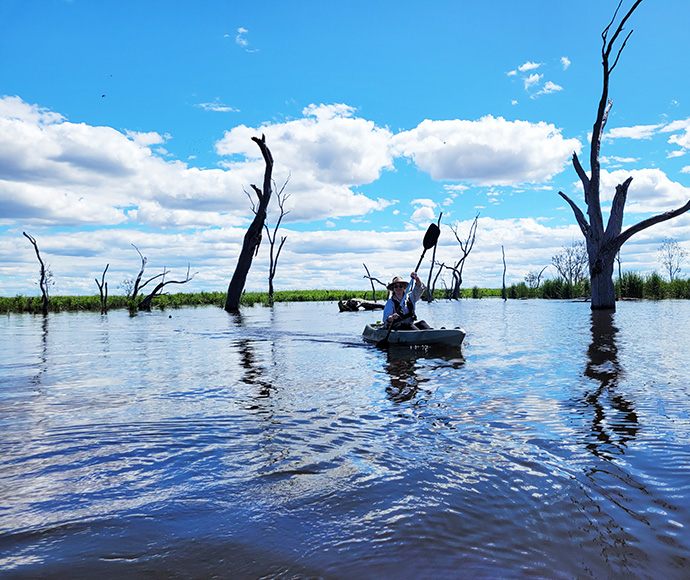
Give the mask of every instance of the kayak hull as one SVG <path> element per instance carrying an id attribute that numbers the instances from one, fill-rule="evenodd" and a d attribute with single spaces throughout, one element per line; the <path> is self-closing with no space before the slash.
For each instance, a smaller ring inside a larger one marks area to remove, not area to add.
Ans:
<path id="1" fill-rule="evenodd" d="M 456 346 L 460 346 L 464 339 L 466 332 L 462 329 L 457 328 L 453 329 L 402 330 L 393 330 L 388 337 L 388 343 L 392 345 L 409 346 L 428 346 L 433 345 Z M 388 334 L 388 329 L 378 326 L 366 325 L 363 332 L 364 341 L 376 343 L 384 339 Z"/>

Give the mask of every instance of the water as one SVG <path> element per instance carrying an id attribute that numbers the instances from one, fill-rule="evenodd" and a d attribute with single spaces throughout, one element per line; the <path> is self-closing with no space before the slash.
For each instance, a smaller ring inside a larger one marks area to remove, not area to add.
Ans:
<path id="1" fill-rule="evenodd" d="M 381 351 L 360 341 L 362 328 L 376 313 L 338 313 L 335 303 L 279 304 L 273 309 L 254 307 L 233 317 L 216 308 L 194 308 L 129 316 L 126 312 L 4 316 L 0 320 L 0 574 L 4 578 L 399 578 L 688 578 L 690 562 L 690 380 L 686 356 L 690 338 L 690 301 L 620 303 L 616 314 L 592 314 L 585 302 L 468 300 L 420 306 L 422 316 L 433 325 L 463 326 L 468 334 L 462 349 Z"/>

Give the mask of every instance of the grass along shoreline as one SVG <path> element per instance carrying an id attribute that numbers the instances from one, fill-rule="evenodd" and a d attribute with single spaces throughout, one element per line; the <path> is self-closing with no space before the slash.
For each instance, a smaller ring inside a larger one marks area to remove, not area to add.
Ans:
<path id="1" fill-rule="evenodd" d="M 274 302 L 300 302 L 348 300 L 352 298 L 372 300 L 372 290 L 364 291 L 342 290 L 290 290 L 274 292 Z M 155 297 L 152 302 L 152 308 L 161 310 L 192 306 L 213 305 L 223 309 L 227 292 L 169 293 Z M 87 296 L 50 296 L 49 312 L 76 311 L 91 311 L 100 312 L 101 308 L 100 296 L 96 294 Z M 40 296 L 27 296 L 19 295 L 14 297 L 0 297 L 0 314 L 19 313 L 42 313 L 42 300 Z M 241 306 L 269 305 L 268 292 L 244 292 L 241 299 Z M 122 295 L 108 296 L 108 310 L 129 309 L 136 308 L 129 297 Z M 481 297 L 500 296 L 502 291 L 493 289 L 481 289 Z M 376 293 L 376 301 L 384 302 L 387 298 L 387 291 L 379 290 Z M 463 299 L 473 297 L 473 290 L 476 298 L 477 290 L 468 289 L 462 292 Z M 435 291 L 435 299 L 446 298 L 444 291 Z"/>
<path id="2" fill-rule="evenodd" d="M 624 272 L 620 280 L 615 281 L 617 298 L 648 299 L 690 299 L 690 279 L 676 279 L 668 283 L 657 272 L 645 276 L 632 272 Z M 524 281 L 506 288 L 506 298 L 511 299 L 539 298 L 544 299 L 583 299 L 589 296 L 589 281 L 571 285 L 560 279 L 546 279 L 538 288 L 529 288 Z M 334 290 L 289 290 L 274 292 L 274 302 L 340 301 L 353 298 L 372 300 L 372 291 Z M 199 292 L 189 293 L 162 294 L 153 299 L 152 308 L 161 310 L 193 306 L 213 305 L 221 308 L 225 305 L 226 292 Z M 84 296 L 52 296 L 49 303 L 49 312 L 76 311 L 101 311 L 100 295 Z M 14 297 L 0 297 L 0 314 L 21 313 L 42 313 L 42 300 L 40 296 L 27 296 L 19 295 Z M 476 287 L 461 289 L 461 298 L 481 298 L 502 297 L 502 290 Z M 245 292 L 241 299 L 241 306 L 269 305 L 268 292 Z M 136 311 L 136 304 L 126 295 L 108 296 L 108 310 L 128 309 Z M 450 299 L 446 289 L 434 291 L 434 299 Z M 383 302 L 387 299 L 387 290 L 376 290 L 376 300 Z"/>

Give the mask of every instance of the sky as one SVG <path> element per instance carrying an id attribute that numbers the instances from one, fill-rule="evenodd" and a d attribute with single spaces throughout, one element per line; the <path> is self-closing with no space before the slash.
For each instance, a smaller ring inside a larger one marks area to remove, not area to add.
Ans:
<path id="1" fill-rule="evenodd" d="M 571 162 L 576 152 L 588 172 L 589 138 L 602 91 L 601 34 L 613 16 L 619 0 L 582 0 L 576 4 L 549 0 L 352 1 L 347 3 L 210 0 L 1 0 L 0 5 L 0 296 L 38 295 L 38 260 L 23 232 L 33 235 L 52 274 L 51 295 L 94 294 L 105 267 L 110 294 L 123 293 L 124 282 L 139 273 L 139 252 L 147 259 L 144 280 L 167 270 L 169 279 L 183 279 L 189 268 L 194 280 L 171 291 L 225 291 L 234 271 L 245 231 L 253 218 L 252 184 L 263 183 L 264 163 L 252 137 L 264 135 L 274 158 L 274 185 L 285 194 L 285 213 L 276 238 L 286 237 L 275 276 L 275 289 L 369 289 L 365 268 L 380 281 L 408 275 L 422 254 L 425 229 L 442 217 L 436 261 L 451 266 L 462 254 L 453 229 L 463 241 L 475 216 L 479 215 L 476 243 L 465 264 L 463 286 L 501 287 L 505 252 L 507 284 L 521 282 L 530 271 L 556 277 L 551 258 L 564 247 L 583 239 L 572 212 L 557 192 L 565 192 L 585 211 L 582 188 Z M 610 81 L 612 107 L 601 148 L 603 205 L 606 213 L 617 184 L 632 176 L 623 227 L 684 204 L 690 197 L 690 58 L 687 36 L 690 3 L 685 0 L 644 0 L 625 27 L 632 32 Z M 690 213 L 634 235 L 621 249 L 622 269 L 643 273 L 662 270 L 658 254 L 663 239 L 672 238 L 690 252 Z M 270 245 L 265 234 L 245 286 L 248 291 L 266 291 Z M 279 210 L 274 192 L 267 222 L 273 233 Z M 425 279 L 432 259 L 429 251 L 419 271 Z M 451 284 L 447 269 L 436 287 Z M 623 0 L 623 14 L 633 1 Z"/>

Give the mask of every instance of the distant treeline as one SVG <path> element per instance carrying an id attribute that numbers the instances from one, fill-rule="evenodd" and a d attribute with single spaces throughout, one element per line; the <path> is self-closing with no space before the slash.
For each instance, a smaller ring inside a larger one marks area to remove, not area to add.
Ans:
<path id="1" fill-rule="evenodd" d="M 665 280 L 656 272 L 646 275 L 642 275 L 635 272 L 623 272 L 620 278 L 615 281 L 616 294 L 618 299 L 649 299 L 653 300 L 668 299 L 690 299 L 690 279 L 675 279 L 669 282 Z M 508 298 L 517 299 L 530 298 L 563 299 L 586 298 L 590 296 L 590 284 L 588 279 L 575 284 L 569 284 L 562 278 L 545 280 L 539 287 L 531 288 L 524 282 L 514 284 L 505 290 Z"/>
<path id="2" fill-rule="evenodd" d="M 668 283 L 657 272 L 644 276 L 634 272 L 625 272 L 615 284 L 618 298 L 657 299 L 690 299 L 690 279 L 676 279 Z M 524 281 L 506 288 L 507 299 L 541 298 L 546 299 L 567 299 L 588 298 L 590 294 L 589 280 L 574 284 L 569 284 L 561 278 L 545 280 L 539 287 L 530 288 Z M 192 306 L 214 305 L 223 308 L 226 296 L 225 292 L 169 293 L 153 298 L 152 307 L 161 310 Z M 274 302 L 338 301 L 354 298 L 372 300 L 372 291 L 324 290 L 275 291 Z M 86 296 L 54 296 L 50 298 L 49 312 L 71 311 L 101 311 L 100 295 Z M 11 298 L 0 297 L 0 314 L 17 313 L 39 313 L 43 310 L 41 296 L 31 297 L 19 295 Z M 461 290 L 461 297 L 477 299 L 502 296 L 502 290 L 476 287 Z M 269 305 L 268 292 L 244 292 L 240 303 L 245 306 Z M 126 296 L 114 295 L 108 297 L 108 310 L 132 309 L 132 300 Z M 448 299 L 451 292 L 444 290 L 435 290 L 434 299 Z M 387 298 L 387 291 L 379 289 L 376 293 L 376 300 L 384 302 Z"/>

